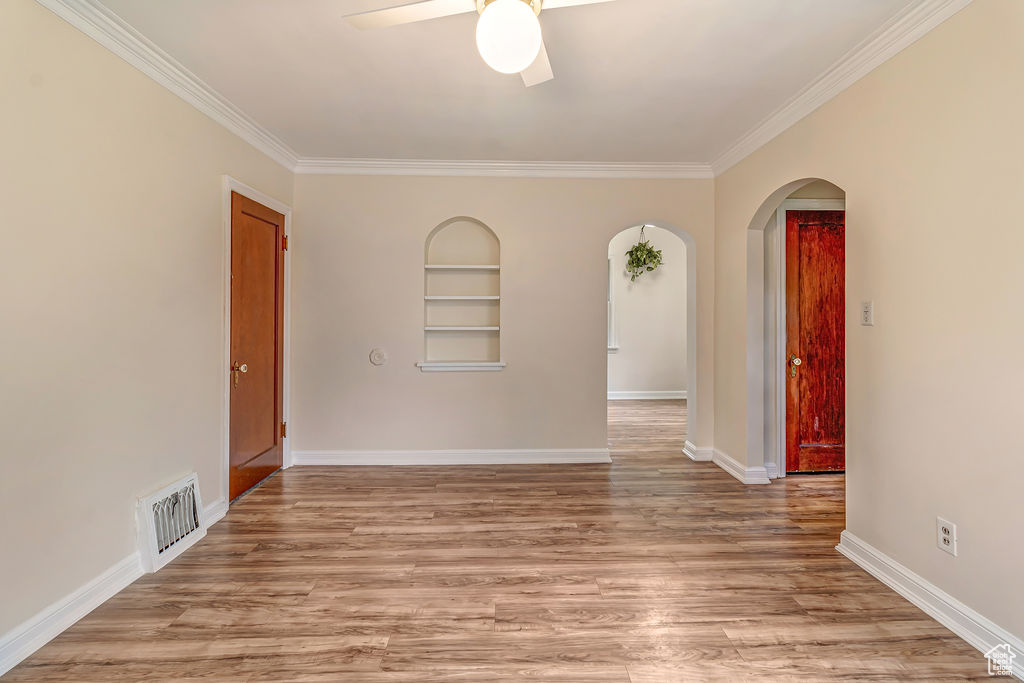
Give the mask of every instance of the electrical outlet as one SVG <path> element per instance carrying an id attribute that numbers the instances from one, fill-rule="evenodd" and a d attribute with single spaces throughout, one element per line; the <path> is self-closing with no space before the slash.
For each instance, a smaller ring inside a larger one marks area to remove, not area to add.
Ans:
<path id="1" fill-rule="evenodd" d="M 957 556 L 957 534 L 956 525 L 940 517 L 936 517 L 937 531 L 937 544 L 940 549 L 954 556 Z"/>
<path id="2" fill-rule="evenodd" d="M 874 326 L 873 309 L 873 301 L 865 301 L 861 303 L 861 316 L 860 314 L 861 325 L 866 326 Z"/>

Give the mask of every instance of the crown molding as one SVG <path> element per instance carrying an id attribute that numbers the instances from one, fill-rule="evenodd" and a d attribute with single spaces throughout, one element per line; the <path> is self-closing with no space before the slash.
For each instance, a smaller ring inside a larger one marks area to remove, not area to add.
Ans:
<path id="1" fill-rule="evenodd" d="M 969 4 L 973 0 L 920 0 L 900 12 L 777 110 L 727 148 L 711 162 L 526 162 L 522 161 L 366 159 L 348 158 L 299 158 L 296 152 L 96 0 L 35 0 L 42 5 L 289 170 L 301 174 L 514 177 L 532 178 L 711 179 L 727 170 Z"/>
<path id="2" fill-rule="evenodd" d="M 913 43 L 972 2 L 972 0 L 920 0 L 896 14 L 880 28 L 850 51 L 783 105 L 728 147 L 711 162 L 714 175 L 719 175 L 745 158 L 830 100 L 886 61 Z"/>
<path id="3" fill-rule="evenodd" d="M 355 175 L 512 177 L 535 178 L 580 178 L 709 179 L 714 177 L 710 165 L 706 163 L 680 162 L 623 163 L 613 162 L 528 162 L 524 161 L 369 159 L 347 158 L 313 158 L 298 160 L 294 172 L 302 174 Z"/>
<path id="4" fill-rule="evenodd" d="M 39 4 L 48 9 L 205 114 L 289 170 L 294 168 L 298 158 L 290 147 L 253 120 L 170 56 L 96 0 L 36 0 Z"/>

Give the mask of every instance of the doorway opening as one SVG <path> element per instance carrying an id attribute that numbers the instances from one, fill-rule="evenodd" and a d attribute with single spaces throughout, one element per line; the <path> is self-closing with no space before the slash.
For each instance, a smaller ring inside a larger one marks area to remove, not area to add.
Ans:
<path id="1" fill-rule="evenodd" d="M 810 178 L 787 184 L 766 200 L 752 222 L 748 234 L 748 462 L 763 462 L 770 479 L 795 474 L 845 471 L 845 191 L 826 180 Z"/>
<path id="2" fill-rule="evenodd" d="M 662 224 L 642 223 L 620 231 L 609 240 L 607 259 L 607 397 L 619 412 L 630 409 L 623 401 L 645 401 L 635 407 L 645 410 L 658 409 L 694 425 L 696 409 L 695 260 L 692 240 L 685 232 Z M 644 240 L 652 248 L 661 252 L 661 264 L 652 270 L 643 269 L 635 275 L 627 270 L 627 250 Z M 665 447 L 684 448 L 688 437 L 684 435 L 678 442 Z"/>

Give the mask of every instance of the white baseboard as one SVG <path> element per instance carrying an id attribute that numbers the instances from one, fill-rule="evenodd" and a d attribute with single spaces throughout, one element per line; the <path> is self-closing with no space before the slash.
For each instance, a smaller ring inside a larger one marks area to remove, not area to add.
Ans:
<path id="1" fill-rule="evenodd" d="M 8 671 L 104 602 L 122 590 L 144 574 L 140 556 L 137 551 L 116 564 L 103 573 L 64 598 L 46 608 L 30 619 L 0 637 L 0 676 Z M 203 507 L 207 527 L 211 526 L 224 517 L 229 507 L 226 499 L 220 499 Z"/>
<path id="2" fill-rule="evenodd" d="M 1024 680 L 1024 641 L 1004 629 L 848 531 L 843 530 L 837 550 L 860 567 L 902 596 L 975 648 L 984 653 L 1001 644 L 1007 644 L 1018 654 L 1013 663 L 1014 676 Z"/>
<path id="3" fill-rule="evenodd" d="M 713 455 L 713 449 L 709 447 L 699 447 L 687 440 L 684 445 L 683 451 L 691 460 L 699 462 L 708 462 L 712 461 Z"/>
<path id="4" fill-rule="evenodd" d="M 745 484 L 769 484 L 770 482 L 765 466 L 746 467 L 725 453 L 717 449 L 713 449 L 712 461 L 721 468 L 741 482 Z"/>
<path id="5" fill-rule="evenodd" d="M 769 479 L 775 479 L 780 478 L 779 469 L 776 463 L 772 462 L 767 462 L 769 463 L 765 463 L 765 467 L 766 473 Z"/>
<path id="6" fill-rule="evenodd" d="M 222 519 L 226 514 L 228 510 L 228 503 L 225 499 L 221 498 L 204 507 L 204 514 L 207 527 L 211 526 Z"/>
<path id="7" fill-rule="evenodd" d="M 687 398 L 687 390 L 679 391 L 608 391 L 607 400 L 674 400 Z"/>
<path id="8" fill-rule="evenodd" d="M 293 464 L 297 466 L 322 465 L 338 466 L 373 465 L 482 465 L 537 464 L 611 463 L 609 449 L 593 449 L 502 450 L 436 450 L 422 451 L 410 450 L 388 451 L 359 451 L 355 450 L 333 451 L 293 451 Z"/>
<path id="9" fill-rule="evenodd" d="M 0 637 L 0 675 L 4 674 L 62 632 L 114 595 L 143 575 L 140 555 L 136 552 L 125 558 L 70 594 L 52 604 L 31 618 Z"/>

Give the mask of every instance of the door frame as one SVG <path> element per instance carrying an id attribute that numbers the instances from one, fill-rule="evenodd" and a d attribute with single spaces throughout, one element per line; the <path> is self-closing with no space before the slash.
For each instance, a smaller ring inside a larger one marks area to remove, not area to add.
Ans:
<path id="1" fill-rule="evenodd" d="M 230 502 L 230 408 L 231 386 L 229 369 L 231 365 L 231 281 L 232 193 L 237 193 L 263 205 L 283 215 L 285 219 L 283 234 L 290 237 L 291 231 L 292 208 L 228 175 L 222 175 L 222 209 L 223 239 L 222 280 L 223 288 L 222 297 L 224 314 L 222 332 L 222 346 L 223 354 L 221 367 L 222 409 L 221 429 L 222 427 L 221 491 L 224 510 Z M 289 422 L 290 408 L 290 373 L 291 271 L 290 249 L 284 252 L 284 298 L 283 305 L 284 315 L 282 349 L 282 421 Z M 282 469 L 288 469 L 292 464 L 290 434 L 282 439 Z"/>
<path id="2" fill-rule="evenodd" d="M 786 358 L 786 212 L 802 210 L 846 211 L 846 199 L 785 199 L 775 211 L 775 222 L 765 248 L 769 250 L 769 260 L 774 264 L 775 278 L 768 280 L 764 295 L 766 336 L 765 359 L 767 366 L 764 373 L 765 394 L 768 399 L 765 405 L 765 423 L 767 427 L 764 446 L 764 462 L 770 478 L 784 478 L 786 474 Z"/>

